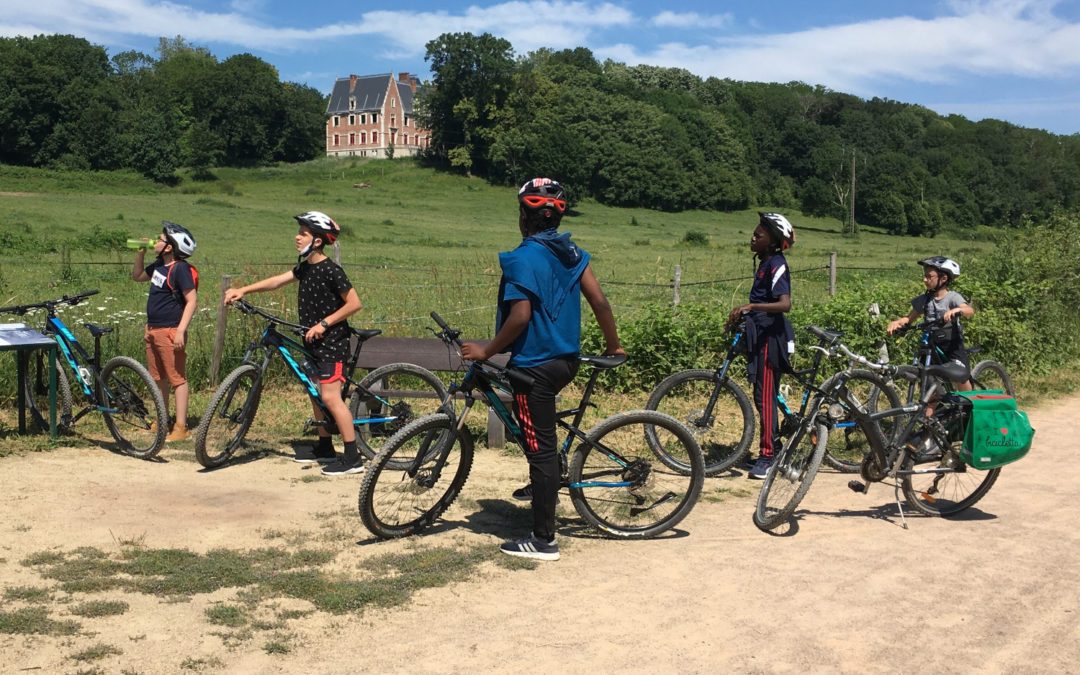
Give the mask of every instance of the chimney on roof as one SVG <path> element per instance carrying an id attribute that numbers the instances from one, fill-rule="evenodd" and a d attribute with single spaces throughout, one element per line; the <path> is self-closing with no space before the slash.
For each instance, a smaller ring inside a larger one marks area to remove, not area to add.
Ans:
<path id="1" fill-rule="evenodd" d="M 350 95 L 355 90 L 356 82 L 358 78 L 355 74 L 350 74 L 350 82 L 349 89 Z"/>
<path id="2" fill-rule="evenodd" d="M 417 86 L 417 80 L 410 73 L 406 72 L 400 72 L 398 81 L 406 84 L 410 86 L 411 90 L 415 93 Z"/>

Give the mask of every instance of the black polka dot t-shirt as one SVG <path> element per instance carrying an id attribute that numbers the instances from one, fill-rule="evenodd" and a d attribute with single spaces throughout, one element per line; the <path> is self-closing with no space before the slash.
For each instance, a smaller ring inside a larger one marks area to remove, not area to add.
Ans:
<path id="1" fill-rule="evenodd" d="M 343 296 L 353 287 L 342 268 L 330 259 L 325 259 L 317 263 L 301 262 L 293 270 L 293 276 L 299 280 L 298 303 L 300 323 L 307 326 L 315 325 L 342 307 L 345 303 Z M 325 332 L 323 338 L 313 345 L 314 354 L 320 362 L 344 360 L 347 356 L 349 341 L 349 333 L 347 320 L 331 325 Z"/>

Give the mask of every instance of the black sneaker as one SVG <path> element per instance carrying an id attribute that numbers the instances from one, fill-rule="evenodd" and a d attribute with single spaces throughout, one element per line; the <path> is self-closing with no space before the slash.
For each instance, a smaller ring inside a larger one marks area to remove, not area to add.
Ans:
<path id="1" fill-rule="evenodd" d="M 769 470 L 773 463 L 773 458 L 771 457 L 760 456 L 756 461 L 748 473 L 748 478 L 752 479 L 761 480 L 765 479 Z"/>
<path id="2" fill-rule="evenodd" d="M 347 463 L 343 458 L 323 466 L 320 472 L 324 475 L 333 476 L 357 474 L 361 473 L 366 469 L 362 460 L 358 460 L 354 463 Z"/>
<path id="3" fill-rule="evenodd" d="M 531 483 L 512 491 L 512 498 L 519 501 L 532 501 L 532 488 Z"/>
<path id="4" fill-rule="evenodd" d="M 558 546 L 556 541 L 546 542 L 533 535 L 522 539 L 503 543 L 500 547 L 501 551 L 509 555 L 544 561 L 556 561 L 560 558 Z"/>
<path id="5" fill-rule="evenodd" d="M 308 447 L 302 447 L 297 449 L 296 453 L 293 459 L 294 462 L 305 464 L 312 464 L 317 463 L 324 464 L 331 463 L 337 460 L 338 456 L 332 449 L 328 451 L 322 451 Z"/>

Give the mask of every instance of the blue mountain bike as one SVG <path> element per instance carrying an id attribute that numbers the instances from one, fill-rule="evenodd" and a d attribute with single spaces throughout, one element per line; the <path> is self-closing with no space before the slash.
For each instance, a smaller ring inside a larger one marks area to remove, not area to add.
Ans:
<path id="1" fill-rule="evenodd" d="M 292 375 L 322 410 L 322 419 L 309 418 L 304 431 L 317 427 L 324 427 L 333 435 L 338 429 L 322 400 L 318 384 L 319 377 L 312 366 L 315 360 L 303 337 L 309 328 L 279 318 L 240 299 L 233 305 L 238 311 L 266 319 L 266 324 L 260 338 L 250 343 L 240 366 L 227 375 L 213 395 L 196 431 L 195 440 L 196 457 L 204 467 L 215 468 L 225 464 L 241 446 L 257 412 L 265 386 L 265 374 L 275 354 L 281 357 Z M 416 417 L 436 410 L 446 393 L 446 388 L 436 375 L 422 367 L 406 363 L 389 364 L 369 372 L 359 383 L 352 379 L 361 347 L 366 340 L 380 334 L 380 330 L 349 329 L 355 344 L 346 360 L 342 396 L 348 402 L 356 432 L 358 448 L 367 459 L 374 458 L 382 442 Z M 278 331 L 278 326 L 301 339 L 294 339 Z"/>
<path id="2" fill-rule="evenodd" d="M 57 299 L 22 305 L 0 308 L 0 313 L 23 315 L 32 310 L 45 309 L 46 320 L 43 332 L 56 340 L 59 350 L 56 393 L 58 412 L 58 428 L 63 432 L 69 431 L 76 422 L 91 412 L 100 413 L 106 426 L 122 452 L 144 459 L 154 458 L 163 447 L 167 426 L 167 416 L 161 392 L 144 366 L 130 357 L 116 356 L 101 365 L 101 338 L 114 330 L 89 323 L 84 324 L 94 339 L 93 355 L 88 354 L 68 327 L 57 314 L 57 307 L 76 305 L 100 291 L 91 290 Z M 25 397 L 35 425 L 46 432 L 49 428 L 48 378 L 50 365 L 43 354 L 37 353 L 32 360 L 26 382 Z M 73 403 L 72 381 L 78 386 L 87 405 L 78 412 L 72 415 Z"/>

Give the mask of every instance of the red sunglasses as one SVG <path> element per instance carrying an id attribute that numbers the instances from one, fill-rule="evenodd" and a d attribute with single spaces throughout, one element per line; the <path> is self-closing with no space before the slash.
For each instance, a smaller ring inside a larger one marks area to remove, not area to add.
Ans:
<path id="1" fill-rule="evenodd" d="M 556 199 L 540 195 L 526 195 L 522 197 L 522 201 L 530 208 L 541 208 L 547 206 L 553 206 L 560 214 L 566 211 L 566 200 Z"/>

